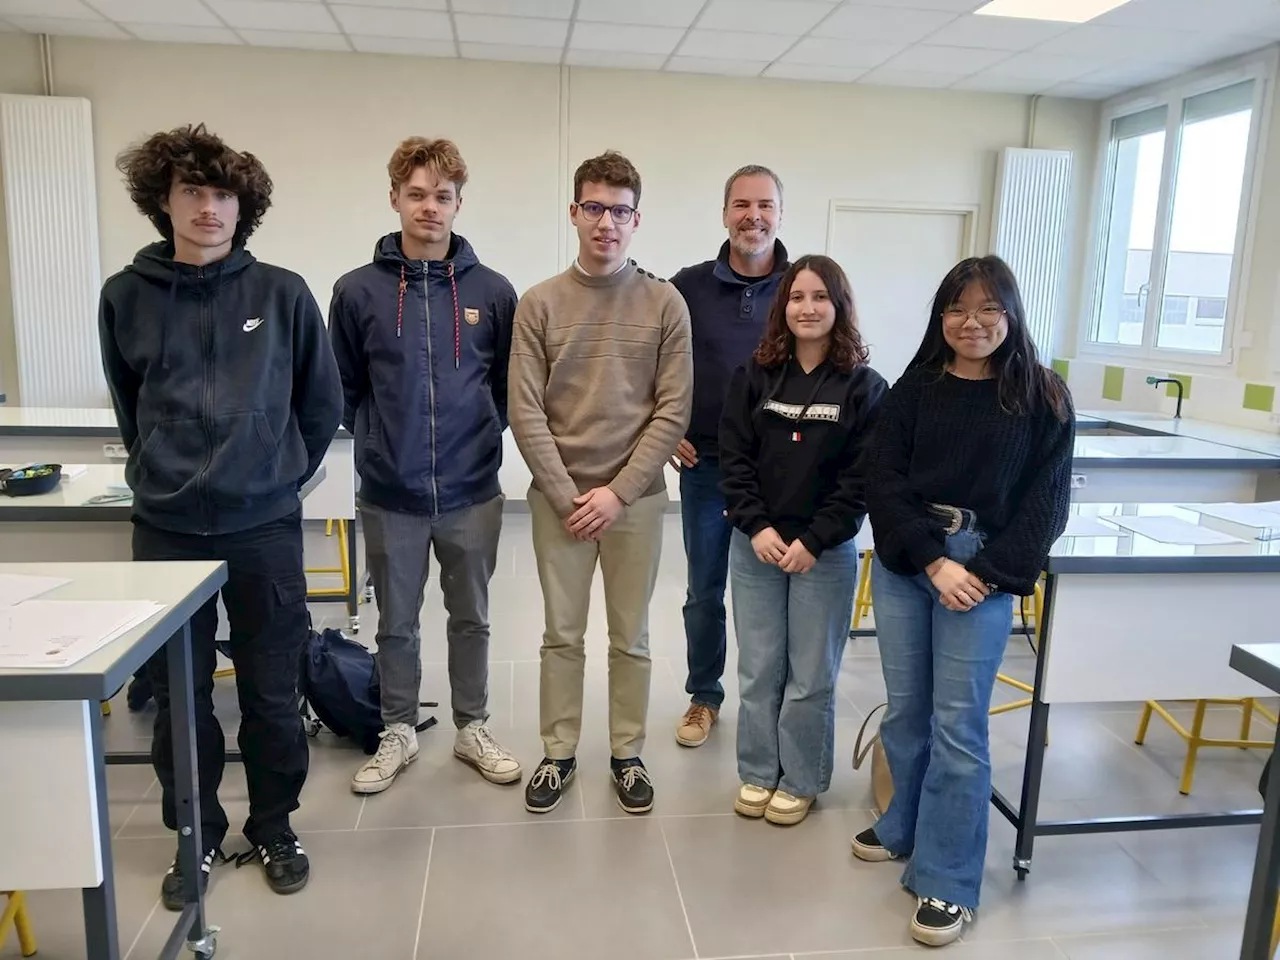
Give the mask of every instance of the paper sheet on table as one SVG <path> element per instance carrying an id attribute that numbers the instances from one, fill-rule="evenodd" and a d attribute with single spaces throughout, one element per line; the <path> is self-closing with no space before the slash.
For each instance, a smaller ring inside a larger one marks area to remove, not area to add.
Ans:
<path id="1" fill-rule="evenodd" d="M 1185 509 L 1232 523 L 1263 530 L 1280 531 L 1280 503 L 1258 503 L 1252 504 L 1230 503 L 1216 503 L 1214 504 L 1193 504 L 1181 505 Z"/>
<path id="2" fill-rule="evenodd" d="M 41 595 L 71 582 L 68 578 L 62 578 L 15 574 L 0 574 L 0 607 L 11 606 Z"/>
<path id="3" fill-rule="evenodd" d="M 1096 518 L 1092 516 L 1080 516 L 1074 515 L 1069 517 L 1063 537 L 1106 537 L 1117 538 L 1124 535 L 1123 531 L 1102 523 Z"/>
<path id="4" fill-rule="evenodd" d="M 1176 517 L 1158 516 L 1115 516 L 1107 518 L 1110 522 L 1153 540 L 1164 543 L 1178 545 L 1208 545 L 1241 544 L 1245 541 L 1221 532 L 1193 524 Z"/>
<path id="5" fill-rule="evenodd" d="M 101 601 L 52 601 L 31 600 L 12 606 L 0 608 L 0 669 L 60 668 L 73 665 L 162 610 L 164 605 L 145 600 Z"/>

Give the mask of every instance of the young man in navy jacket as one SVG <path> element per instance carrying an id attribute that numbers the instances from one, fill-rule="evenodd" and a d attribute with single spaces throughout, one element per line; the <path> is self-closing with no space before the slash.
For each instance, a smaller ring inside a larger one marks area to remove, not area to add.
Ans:
<path id="1" fill-rule="evenodd" d="M 310 863 L 289 825 L 308 771 L 308 747 L 298 707 L 298 669 L 308 630 L 299 489 L 314 474 L 338 426 L 342 403 L 339 379 L 320 311 L 301 276 L 257 261 L 244 247 L 270 205 L 271 181 L 257 157 L 234 151 L 200 125 L 156 134 L 120 155 L 118 162 L 137 208 L 150 219 L 164 239 L 140 250 L 131 265 L 107 281 L 101 294 L 99 327 L 105 374 L 128 459 L 125 476 L 133 492 L 134 560 L 223 560 L 229 567 L 223 594 L 241 713 L 239 737 L 249 796 L 249 816 L 243 832 L 253 847 L 239 862 L 259 861 L 276 893 L 292 893 L 307 884 Z M 225 762 L 223 733 L 212 709 L 217 601 L 209 600 L 191 620 L 197 760 L 202 816 L 200 883 L 205 884 L 230 825 L 216 795 Z M 167 662 L 164 648 L 147 664 L 158 707 L 152 747 L 166 827 L 177 829 Z M 183 874 L 177 859 L 162 883 L 162 901 L 168 909 L 183 909 Z"/>
<path id="2" fill-rule="evenodd" d="M 499 744 L 488 727 L 488 585 L 495 569 L 504 502 L 498 477 L 507 418 L 507 371 L 517 297 L 506 278 L 480 264 L 469 242 L 451 231 L 467 180 L 467 169 L 455 143 L 414 137 L 402 142 L 388 163 L 391 205 L 400 215 L 401 231 L 380 239 L 371 262 L 338 280 L 330 306 L 330 332 L 345 394 L 344 426 L 354 431 L 367 559 L 379 610 L 377 654 L 384 728 L 378 750 L 354 775 L 351 788 L 358 794 L 382 793 L 419 751 L 416 734 L 421 678 L 420 615 L 433 545 L 446 609 L 449 675 L 456 735 L 453 753 L 493 783 L 514 783 L 522 777 L 519 762 Z"/>
<path id="3" fill-rule="evenodd" d="M 786 248 L 775 238 L 782 217 L 782 184 L 778 176 L 766 167 L 749 164 L 732 173 L 725 186 L 723 220 L 729 236 L 715 259 L 680 270 L 671 280 L 687 302 L 691 316 L 694 372 L 692 420 L 672 462 L 680 472 L 681 513 L 687 564 L 687 595 L 683 610 L 687 647 L 687 691 L 692 703 L 677 725 L 676 737 L 681 746 L 698 747 L 708 739 L 724 698 L 722 680 L 726 654 L 726 615 L 724 601 L 732 527 L 725 515 L 726 505 L 719 488 L 720 474 L 718 435 L 721 413 L 734 371 L 748 360 L 761 340 L 775 290 L 788 265 Z"/>

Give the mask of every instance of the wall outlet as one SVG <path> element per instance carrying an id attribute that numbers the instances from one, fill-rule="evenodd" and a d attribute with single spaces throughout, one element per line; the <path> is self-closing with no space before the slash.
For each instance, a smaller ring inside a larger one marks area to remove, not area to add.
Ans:
<path id="1" fill-rule="evenodd" d="M 127 460 L 128 457 L 127 450 L 123 444 L 103 444 L 103 456 L 110 460 Z"/>
<path id="2" fill-rule="evenodd" d="M 1087 475 L 1079 474 L 1072 474 L 1070 481 L 1070 489 L 1081 489 L 1087 487 Z"/>

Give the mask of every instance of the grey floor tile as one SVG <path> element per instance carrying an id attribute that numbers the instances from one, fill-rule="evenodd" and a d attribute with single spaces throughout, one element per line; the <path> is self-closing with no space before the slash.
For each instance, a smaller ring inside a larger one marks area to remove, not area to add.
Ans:
<path id="1" fill-rule="evenodd" d="M 319 834 L 302 838 L 312 865 L 312 877 L 306 889 L 284 898 L 271 893 L 260 868 L 252 865 L 239 870 L 228 864 L 218 868 L 212 882 L 207 914 L 210 923 L 220 926 L 218 960 L 278 960 L 283 957 L 344 958 L 410 957 L 413 952 L 431 839 L 431 831 L 389 831 L 368 835 L 349 833 Z M 157 914 L 144 930 L 134 955 L 135 960 L 159 955 L 170 915 Z"/>
<path id="2" fill-rule="evenodd" d="M 1064 960 L 1063 955 L 1050 939 L 1041 939 L 979 944 L 960 942 L 948 947 L 945 954 L 948 960 Z M 915 957 L 937 952 L 930 948 L 916 944 L 908 947 L 862 950 L 811 955 L 800 953 L 794 954 L 794 960 L 900 960 L 907 957 Z"/>
<path id="3" fill-rule="evenodd" d="M 1055 943 L 1067 960 L 1180 960 L 1235 960 L 1239 957 L 1241 932 L 1239 928 L 1217 927 L 1205 929 L 1180 929 L 1120 936 L 1082 937 L 1078 938 L 1064 937 L 1056 939 Z"/>
<path id="4" fill-rule="evenodd" d="M 827 951 L 910 945 L 908 925 L 915 901 L 896 884 L 900 868 L 893 864 L 864 864 L 851 857 L 849 837 L 873 822 L 867 811 L 819 811 L 797 826 L 784 828 L 736 817 L 674 818 L 663 821 L 688 915 L 701 956 L 738 956 L 780 951 Z"/>
<path id="5" fill-rule="evenodd" d="M 438 829 L 436 833 L 426 893 L 419 960 L 487 960 L 519 956 L 534 960 L 597 960 L 623 953 L 637 960 L 681 960 L 695 956 L 658 821 L 633 819 L 625 821 L 546 823 L 476 829 Z"/>

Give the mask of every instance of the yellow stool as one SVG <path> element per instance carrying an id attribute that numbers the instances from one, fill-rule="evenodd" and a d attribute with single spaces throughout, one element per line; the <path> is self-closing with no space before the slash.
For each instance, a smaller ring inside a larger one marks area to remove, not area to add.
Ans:
<path id="1" fill-rule="evenodd" d="M 352 573 L 348 558 L 348 525 L 346 519 L 326 520 L 325 537 L 332 537 L 336 525 L 339 559 L 339 567 L 308 568 L 304 573 L 318 575 L 339 574 L 341 578 L 341 587 L 310 589 L 307 597 L 346 596 L 350 594 Z"/>
<path id="2" fill-rule="evenodd" d="M 852 624 L 853 629 L 858 629 L 862 620 L 871 610 L 872 605 L 871 586 L 871 561 L 873 554 L 872 550 L 862 551 L 860 558 L 861 568 L 856 590 Z"/>
<path id="3" fill-rule="evenodd" d="M 1188 745 L 1179 790 L 1182 795 L 1190 795 L 1199 750 L 1206 747 L 1252 749 L 1274 749 L 1274 738 L 1266 740 L 1249 740 L 1254 712 L 1258 714 L 1275 727 L 1277 716 L 1251 698 L 1207 698 L 1193 701 L 1195 708 L 1190 732 L 1179 723 L 1159 701 L 1146 701 L 1135 740 L 1136 744 L 1143 745 L 1153 713 L 1159 715 Z M 1243 710 L 1239 739 L 1205 738 L 1202 732 L 1206 707 L 1210 704 L 1238 706 Z"/>
<path id="4" fill-rule="evenodd" d="M 1018 611 L 1024 626 L 1032 631 L 1032 647 L 1037 656 L 1043 614 L 1044 592 L 1041 584 L 1036 582 L 1033 597 L 1022 597 Z M 1032 699 L 1029 697 L 992 707 L 988 713 L 992 716 L 1016 710 L 1030 707 Z M 1034 686 L 999 672 L 996 677 L 997 681 L 1029 694 L 1033 692 Z"/>
<path id="5" fill-rule="evenodd" d="M 8 900 L 6 908 L 0 918 L 0 948 L 2 948 L 11 928 L 16 929 L 20 950 L 23 957 L 30 957 L 36 954 L 38 947 L 26 908 L 25 895 L 22 891 L 10 892 L 0 891 L 0 895 L 7 896 Z"/>

